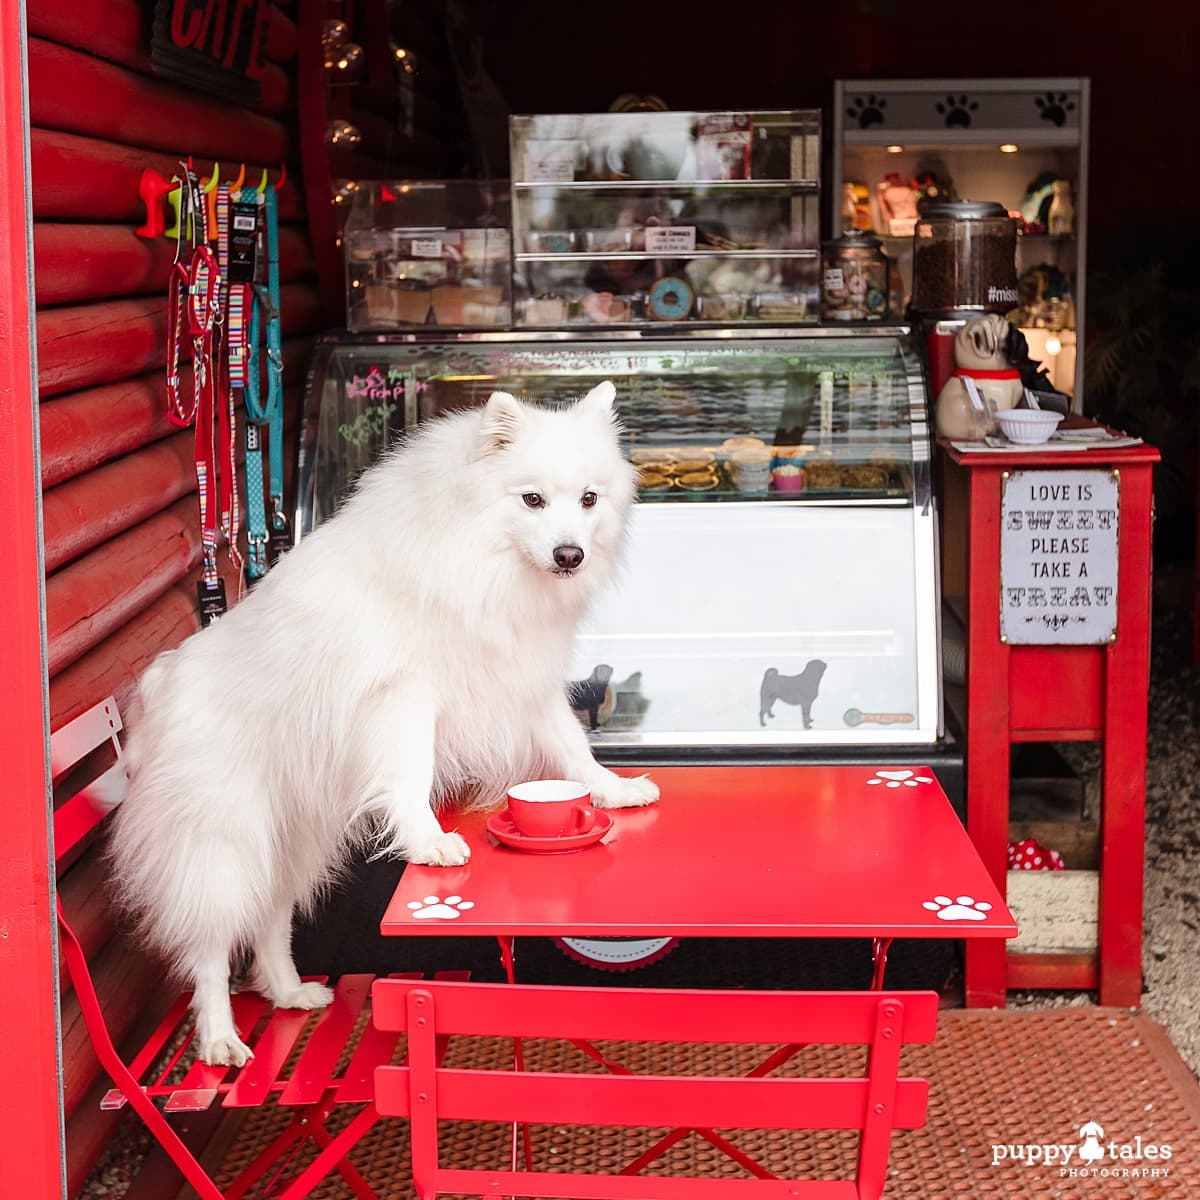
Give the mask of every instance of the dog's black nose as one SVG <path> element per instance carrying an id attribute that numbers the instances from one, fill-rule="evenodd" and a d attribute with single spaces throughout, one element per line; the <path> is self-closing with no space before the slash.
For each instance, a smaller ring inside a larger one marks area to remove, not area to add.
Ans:
<path id="1" fill-rule="evenodd" d="M 564 569 L 577 569 L 584 560 L 584 552 L 580 547 L 573 545 L 560 545 L 553 550 L 553 557 L 557 566 Z"/>

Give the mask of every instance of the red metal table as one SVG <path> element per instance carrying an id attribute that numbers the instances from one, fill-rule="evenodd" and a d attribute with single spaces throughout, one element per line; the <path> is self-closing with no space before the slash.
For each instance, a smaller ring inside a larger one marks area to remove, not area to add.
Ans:
<path id="1" fill-rule="evenodd" d="M 1012 938 L 1017 927 L 949 802 L 928 768 L 880 769 L 867 766 L 677 767 L 653 770 L 663 798 L 647 809 L 616 811 L 612 830 L 597 845 L 565 854 L 533 854 L 499 845 L 485 829 L 486 813 L 446 818 L 471 845 L 472 860 L 461 868 L 407 867 L 381 922 L 384 935 L 493 935 L 503 940 L 524 936 L 863 937 L 887 941 L 895 937 Z"/>
<path id="2" fill-rule="evenodd" d="M 513 976 L 512 941 L 517 937 L 864 937 L 875 941 L 874 988 L 881 988 L 887 947 L 894 937 L 1011 938 L 1016 925 L 934 775 L 925 767 L 879 769 L 865 766 L 679 767 L 654 770 L 663 798 L 648 809 L 616 811 L 612 828 L 599 843 L 571 853 L 539 854 L 507 848 L 486 831 L 487 813 L 448 818 L 471 846 L 471 861 L 458 868 L 410 866 L 405 870 L 381 923 L 383 934 L 496 936 L 511 983 Z M 754 1174 L 770 1174 L 711 1130 L 696 1130 Z M 624 1173 L 640 1170 L 685 1135 L 677 1129 L 642 1154 Z M 784 1046 L 750 1073 L 761 1078 L 804 1047 Z M 611 1070 L 625 1072 L 582 1042 L 574 1043 Z M 514 1065 L 524 1066 L 518 1042 Z M 514 1128 L 513 1169 L 519 1152 Z"/>

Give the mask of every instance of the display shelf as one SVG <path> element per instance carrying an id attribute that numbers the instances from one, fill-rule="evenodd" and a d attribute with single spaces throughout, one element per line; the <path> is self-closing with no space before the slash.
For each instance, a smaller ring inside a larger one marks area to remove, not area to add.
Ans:
<path id="1" fill-rule="evenodd" d="M 1014 78 L 1006 79 L 847 80 L 835 82 L 832 111 L 833 127 L 826 228 L 836 234 L 847 223 L 848 189 L 866 189 L 867 203 L 856 206 L 856 221 L 869 222 L 896 263 L 904 298 L 912 289 L 912 238 L 888 236 L 881 195 L 890 175 L 896 183 L 933 184 L 939 195 L 998 202 L 1012 213 L 1045 208 L 1052 200 L 1046 189 L 1050 179 L 1064 180 L 1069 189 L 1071 233 L 1020 233 L 1016 253 L 1021 303 L 1013 315 L 1027 335 L 1061 322 L 1059 300 L 1067 292 L 1066 319 L 1080 349 L 1084 346 L 1089 108 L 1090 84 L 1085 78 Z M 1083 349 L 1056 364 L 1054 383 L 1082 404 Z"/>
<path id="2" fill-rule="evenodd" d="M 820 256 L 817 250 L 756 249 L 723 250 L 702 248 L 686 252 L 656 253 L 638 251 L 622 252 L 581 252 L 577 251 L 536 253 L 519 252 L 513 255 L 515 262 L 663 261 L 705 259 L 735 260 L 740 259 L 815 259 Z"/>
<path id="3" fill-rule="evenodd" d="M 513 117 L 510 122 L 513 212 L 514 313 L 517 326 L 547 327 L 676 322 L 745 321 L 815 323 L 818 318 L 820 127 L 817 111 L 712 113 L 623 113 Z"/>
<path id="4" fill-rule="evenodd" d="M 818 179 L 743 179 L 739 180 L 634 180 L 514 181 L 513 188 L 518 192 L 539 189 L 550 189 L 567 192 L 644 191 L 685 192 L 694 195 L 701 195 L 710 192 L 770 191 L 805 192 L 818 193 L 820 184 Z"/>

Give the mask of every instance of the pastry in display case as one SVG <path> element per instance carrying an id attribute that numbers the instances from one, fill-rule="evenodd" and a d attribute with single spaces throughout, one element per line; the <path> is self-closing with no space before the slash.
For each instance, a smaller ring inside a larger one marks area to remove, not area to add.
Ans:
<path id="1" fill-rule="evenodd" d="M 931 746 L 941 736 L 937 583 L 924 374 L 910 331 L 899 326 L 725 328 L 718 330 L 588 330 L 556 335 L 523 332 L 364 338 L 334 334 L 318 342 L 302 424 L 295 527 L 302 538 L 336 511 L 358 477 L 403 431 L 447 411 L 482 404 L 495 389 L 548 405 L 569 401 L 604 379 L 613 379 L 628 454 L 639 471 L 639 495 L 620 581 L 601 596 L 577 638 L 568 684 L 591 698 L 580 713 L 597 747 Z"/>
<path id="2" fill-rule="evenodd" d="M 648 112 L 510 117 L 515 323 L 520 326 L 625 325 L 644 323 L 814 322 L 818 319 L 820 114 L 816 111 L 710 113 Z"/>
<path id="3" fill-rule="evenodd" d="M 509 197 L 507 182 L 465 181 L 366 181 L 356 185 L 342 236 L 346 276 L 347 324 L 351 331 L 383 331 L 430 325 L 455 328 L 507 326 L 511 320 Z"/>
<path id="4" fill-rule="evenodd" d="M 830 188 L 839 203 L 828 211 L 831 234 L 869 225 L 898 267 L 903 295 L 911 297 L 914 284 L 914 252 L 920 249 L 928 211 L 958 201 L 996 205 L 1013 220 L 1015 236 L 1016 296 L 1005 313 L 1024 333 L 1032 358 L 1042 364 L 1052 385 L 1077 400 L 1082 397 L 1084 287 L 1086 276 L 1086 217 L 1089 80 L 1073 78 L 836 81 L 834 88 Z M 869 214 L 858 200 L 864 191 L 871 199 Z"/>

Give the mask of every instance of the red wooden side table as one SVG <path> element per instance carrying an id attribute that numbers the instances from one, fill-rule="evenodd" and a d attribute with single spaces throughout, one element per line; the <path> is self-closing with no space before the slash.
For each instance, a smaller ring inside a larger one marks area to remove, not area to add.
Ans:
<path id="1" fill-rule="evenodd" d="M 966 761 L 968 831 L 1000 895 L 1006 895 L 1011 742 L 1103 741 L 1098 947 L 1095 953 L 1017 953 L 998 941 L 966 943 L 966 998 L 968 1006 L 1004 1006 L 1006 988 L 1098 988 L 1100 1004 L 1130 1006 L 1140 1002 L 1144 847 L 1144 809 L 1149 658 L 1152 500 L 1152 468 L 1161 456 L 1150 446 L 1063 451 L 962 451 L 942 442 L 943 595 L 962 620 L 967 638 Z M 1098 470 L 1109 472 L 1118 483 L 1116 635 L 1104 644 L 1015 645 L 1002 638 L 1001 522 L 1004 485 L 1014 472 Z"/>

